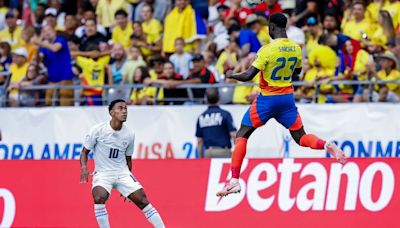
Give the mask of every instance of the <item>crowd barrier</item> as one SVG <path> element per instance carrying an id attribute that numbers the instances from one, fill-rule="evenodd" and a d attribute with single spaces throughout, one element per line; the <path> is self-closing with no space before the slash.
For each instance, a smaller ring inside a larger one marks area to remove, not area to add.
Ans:
<path id="1" fill-rule="evenodd" d="M 103 88 L 103 93 L 102 100 L 103 104 L 108 104 L 111 100 L 121 96 L 125 99 L 128 99 L 132 89 L 140 89 L 148 87 L 150 85 L 140 84 L 110 85 L 96 85 L 90 86 L 84 85 L 80 85 L 80 81 L 75 79 L 74 81 L 74 85 L 61 85 L 53 84 L 41 85 L 27 86 L 19 89 L 20 92 L 43 91 L 50 89 L 54 90 L 52 101 L 52 107 L 59 103 L 59 89 L 74 89 L 74 97 L 71 99 L 77 107 L 85 100 L 81 96 L 81 91 L 84 89 Z M 182 97 L 158 98 L 159 90 L 165 87 L 160 84 L 153 84 L 150 86 L 156 89 L 153 99 L 153 104 L 162 104 L 166 102 L 177 101 L 183 101 L 199 103 L 204 103 L 204 98 L 194 98 L 192 89 L 219 88 L 221 96 L 226 103 L 232 103 L 234 88 L 245 86 L 258 86 L 258 83 L 228 83 L 206 84 L 185 84 L 177 86 L 177 88 L 186 89 L 187 93 L 187 98 L 182 99 Z M 318 97 L 320 94 L 320 86 L 329 84 L 335 86 L 344 85 L 356 87 L 359 86 L 363 86 L 367 89 L 369 94 L 368 101 L 372 101 L 372 94 L 378 85 L 395 84 L 400 84 L 400 80 L 389 81 L 373 79 L 371 80 L 358 81 L 354 80 L 343 80 L 327 82 L 316 82 L 312 83 L 304 81 L 295 81 L 291 83 L 296 87 L 301 87 L 299 86 L 314 88 L 314 92 L 310 102 L 316 102 Z M 0 106 L 7 106 L 7 88 L 8 80 L 2 85 L 0 85 Z M 41 102 L 44 102 L 44 98 L 42 98 Z M 21 98 L 19 95 L 18 97 L 19 101 Z"/>
<path id="2" fill-rule="evenodd" d="M 0 159 L 24 160 L 33 159 L 41 160 L 50 159 L 78 159 L 81 151 L 84 138 L 92 126 L 100 122 L 109 121 L 110 117 L 106 107 L 61 107 L 59 108 L 15 108 L 0 109 L 0 129 L 2 136 L 0 143 Z M 396 121 L 400 115 L 400 109 L 398 104 L 347 104 L 325 105 L 304 104 L 299 106 L 299 112 L 302 117 L 306 132 L 318 135 L 328 140 L 335 140 L 349 157 L 400 157 L 400 121 Z M 135 150 L 132 158 L 143 159 L 197 158 L 197 141 L 195 135 L 195 129 L 197 118 L 208 107 L 204 106 L 128 106 L 128 119 L 126 124 L 136 133 Z M 325 157 L 329 156 L 323 151 L 318 151 L 299 147 L 291 138 L 289 132 L 274 120 L 270 120 L 267 124 L 256 131 L 249 140 L 247 157 L 252 158 L 281 157 Z M 242 117 L 249 106 L 243 105 L 221 106 L 232 114 L 235 126 L 239 128 Z"/>
<path id="3" fill-rule="evenodd" d="M 222 198 L 214 196 L 229 178 L 229 159 L 179 160 L 138 160 L 133 162 L 133 173 L 144 187 L 149 199 L 161 215 L 167 227 L 222 227 L 272 227 L 276 228 L 321 227 L 327 228 L 348 227 L 380 227 L 391 228 L 398 227 L 397 215 L 400 209 L 400 159 L 391 158 L 379 159 L 350 159 L 344 166 L 329 159 L 253 159 L 244 161 L 240 181 L 242 188 L 241 193 Z M 80 166 L 78 161 L 41 161 L 0 161 L 0 227 L 97 227 L 93 209 L 93 201 L 91 197 L 91 184 L 79 184 Z M 140 210 L 131 203 L 124 201 L 117 192 L 113 192 L 107 204 L 111 227 L 151 227 Z M 89 161 L 89 168 L 93 171 L 93 162 Z"/>

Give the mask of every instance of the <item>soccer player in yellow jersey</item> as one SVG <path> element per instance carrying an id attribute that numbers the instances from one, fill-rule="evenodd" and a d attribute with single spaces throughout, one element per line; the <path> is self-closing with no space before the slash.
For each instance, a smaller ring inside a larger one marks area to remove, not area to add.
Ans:
<path id="1" fill-rule="evenodd" d="M 300 146 L 307 147 L 314 149 L 325 149 L 341 163 L 345 163 L 345 154 L 332 142 L 327 142 L 314 135 L 305 133 L 300 115 L 295 104 L 293 92 L 294 92 L 291 82 L 293 74 L 300 74 L 302 65 L 301 54 L 302 52 L 300 46 L 287 38 L 286 29 L 287 19 L 282 13 L 271 14 L 269 25 L 269 32 L 271 37 L 274 41 L 260 49 L 257 54 L 257 58 L 246 72 L 235 74 L 231 71 L 227 71 L 227 77 L 241 81 L 247 81 L 252 80 L 260 71 L 260 86 L 261 92 L 246 113 L 236 137 L 235 148 L 232 157 L 232 162 L 231 166 L 232 178 L 217 195 L 224 196 L 242 191 L 238 180 L 239 180 L 241 166 L 246 153 L 247 140 L 256 129 L 266 123 L 269 119 L 274 118 L 285 127 L 289 130 L 293 138 Z"/>

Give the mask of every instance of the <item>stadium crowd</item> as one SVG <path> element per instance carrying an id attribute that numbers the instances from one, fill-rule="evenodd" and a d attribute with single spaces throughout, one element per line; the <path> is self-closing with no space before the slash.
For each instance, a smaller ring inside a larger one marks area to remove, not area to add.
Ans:
<path id="1" fill-rule="evenodd" d="M 296 87 L 296 98 L 300 102 L 316 102 L 320 103 L 377 101 L 384 102 L 399 102 L 400 84 L 384 84 L 372 86 L 372 95 L 366 85 L 331 84 L 338 80 L 361 81 L 391 81 L 400 79 L 399 65 L 400 55 L 400 2 L 396 0 L 267 0 L 262 4 L 251 6 L 244 1 L 238 0 L 94 0 L 87 1 L 56 0 L 0 0 L 0 89 L 0 97 L 6 97 L 8 106 L 34 106 L 53 105 L 56 98 L 58 106 L 74 105 L 73 96 L 81 96 L 81 105 L 102 105 L 105 96 L 124 98 L 134 105 L 155 104 L 184 104 L 188 95 L 186 89 L 175 88 L 180 84 L 221 83 L 239 83 L 223 77 L 226 70 L 241 71 L 247 69 L 254 59 L 259 48 L 273 42 L 268 33 L 268 16 L 281 11 L 288 17 L 287 33 L 289 37 L 303 48 L 303 72 L 293 81 L 305 81 L 305 85 Z M 257 86 L 240 86 L 224 89 L 223 103 L 249 104 L 259 92 Z M 23 90 L 29 85 L 116 85 L 108 90 L 97 87 L 88 87 L 79 91 L 68 88 L 41 90 Z M 205 89 L 192 89 L 193 97 L 204 98 Z M 144 88 L 126 89 L 126 84 L 145 84 Z M 159 91 L 151 85 L 163 85 Z M 319 96 L 313 96 L 318 86 Z M 259 76 L 253 80 L 258 83 Z M 170 98 L 182 98 L 175 101 Z"/>

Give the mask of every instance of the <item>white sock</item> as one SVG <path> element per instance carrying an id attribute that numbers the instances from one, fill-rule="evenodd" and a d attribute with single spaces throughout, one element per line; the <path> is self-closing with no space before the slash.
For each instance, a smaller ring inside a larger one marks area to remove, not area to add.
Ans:
<path id="1" fill-rule="evenodd" d="M 159 214 L 155 208 L 150 204 L 149 204 L 142 210 L 148 221 L 156 228 L 165 228 L 165 226 Z"/>
<path id="2" fill-rule="evenodd" d="M 94 210 L 97 221 L 100 228 L 108 228 L 110 227 L 108 218 L 108 214 L 106 209 L 105 204 L 95 204 L 94 206 Z"/>

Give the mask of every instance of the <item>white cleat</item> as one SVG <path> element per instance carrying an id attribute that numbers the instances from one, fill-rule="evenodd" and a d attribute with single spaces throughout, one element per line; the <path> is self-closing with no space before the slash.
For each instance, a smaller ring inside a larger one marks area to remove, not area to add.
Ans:
<path id="1" fill-rule="evenodd" d="M 331 142 L 327 142 L 325 145 L 325 147 L 326 151 L 330 153 L 332 157 L 336 158 L 337 159 L 339 163 L 344 164 L 346 161 L 346 157 L 344 153 L 335 143 Z"/>
<path id="2" fill-rule="evenodd" d="M 221 197 L 226 196 L 233 193 L 240 193 L 241 189 L 241 187 L 238 181 L 232 182 L 231 180 L 231 182 L 226 184 L 222 190 L 217 193 L 217 196 Z"/>

